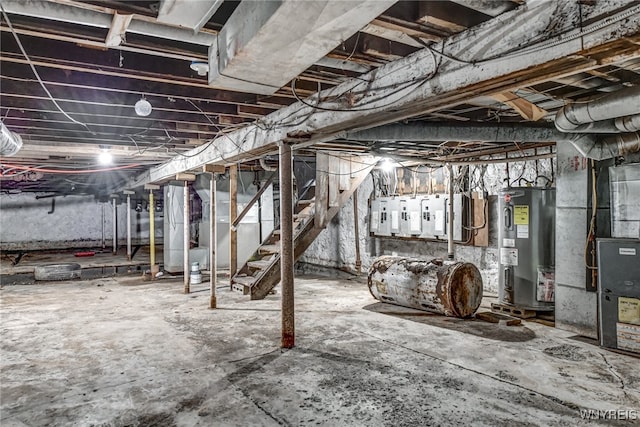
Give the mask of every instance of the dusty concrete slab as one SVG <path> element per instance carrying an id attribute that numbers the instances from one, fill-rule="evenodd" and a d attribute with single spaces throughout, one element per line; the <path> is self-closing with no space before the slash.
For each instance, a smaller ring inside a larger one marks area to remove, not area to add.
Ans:
<path id="1" fill-rule="evenodd" d="M 134 276 L 30 286 L 6 286 L 2 288 L 1 349 L 1 425 L 6 426 L 84 425 L 88 426 L 297 425 L 492 425 L 581 425 L 580 409 L 640 411 L 640 359 L 613 353 L 571 338 L 569 333 L 527 321 L 516 327 L 505 327 L 476 320 L 463 321 L 378 303 L 372 298 L 363 282 L 307 277 L 296 279 L 297 345 L 293 350 L 280 351 L 279 295 L 273 295 L 262 301 L 250 301 L 221 283 L 218 296 L 219 310 L 209 310 L 207 290 L 182 295 L 182 280 L 160 280 L 152 284 Z M 634 425 L 639 421 L 599 421 L 607 424 Z"/>
<path id="2" fill-rule="evenodd" d="M 47 264 L 66 263 L 79 263 L 83 269 L 104 267 L 123 266 L 135 267 L 149 265 L 149 248 L 145 246 L 138 251 L 130 262 L 127 258 L 126 248 L 119 249 L 115 255 L 110 249 L 101 249 L 89 248 L 68 250 L 46 251 L 24 251 L 22 257 L 21 255 L 16 266 L 15 262 L 19 253 L 2 253 L 0 260 L 0 271 L 5 275 L 32 273 L 36 266 Z M 94 256 L 75 257 L 75 253 L 84 252 L 91 251 L 95 252 Z M 156 262 L 162 264 L 162 251 L 161 247 L 156 256 Z"/>

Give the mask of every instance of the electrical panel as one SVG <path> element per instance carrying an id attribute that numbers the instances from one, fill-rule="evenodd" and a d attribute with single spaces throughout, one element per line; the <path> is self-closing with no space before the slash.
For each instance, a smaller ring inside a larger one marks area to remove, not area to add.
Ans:
<path id="1" fill-rule="evenodd" d="M 409 237 L 440 240 L 447 239 L 449 217 L 448 208 L 448 194 L 432 194 L 432 195 L 381 197 L 372 200 L 370 206 L 370 233 L 375 236 L 388 237 Z M 454 194 L 454 216 L 453 220 L 454 234 L 454 240 L 461 241 L 466 233 L 463 232 L 463 218 L 466 218 L 469 199 L 460 194 Z"/>

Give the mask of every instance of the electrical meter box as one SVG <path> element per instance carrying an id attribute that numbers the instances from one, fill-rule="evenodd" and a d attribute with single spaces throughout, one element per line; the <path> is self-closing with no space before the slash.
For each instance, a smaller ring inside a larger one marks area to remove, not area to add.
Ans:
<path id="1" fill-rule="evenodd" d="M 388 202 L 387 198 L 382 199 L 382 197 L 379 201 L 380 216 L 379 217 L 379 223 L 377 235 L 384 236 L 390 236 L 391 234 L 390 224 L 391 224 L 390 220 L 390 216 Z"/>
<path id="2" fill-rule="evenodd" d="M 382 197 L 372 200 L 370 206 L 370 225 L 369 230 L 372 235 L 384 237 L 390 236 L 403 237 L 409 237 L 438 240 L 446 240 L 448 236 L 448 223 L 450 219 L 448 211 L 448 194 L 434 194 L 430 195 L 387 197 Z M 470 205 L 464 202 L 469 200 L 460 194 L 454 194 L 454 240 L 461 241 L 465 235 L 463 227 L 463 220 L 468 214 L 465 208 Z"/>
<path id="3" fill-rule="evenodd" d="M 390 215 L 390 231 L 392 235 L 399 235 L 401 231 L 400 226 L 400 198 L 390 198 L 386 201 L 388 206 Z"/>
<path id="4" fill-rule="evenodd" d="M 373 199 L 370 201 L 369 216 L 369 227 L 370 233 L 375 234 L 378 232 L 380 224 L 380 203 L 379 199 Z"/>
<path id="5" fill-rule="evenodd" d="M 421 207 L 421 199 L 417 198 L 412 198 L 407 201 L 408 211 L 409 225 L 408 230 L 408 234 L 412 236 L 419 236 L 422 232 Z"/>

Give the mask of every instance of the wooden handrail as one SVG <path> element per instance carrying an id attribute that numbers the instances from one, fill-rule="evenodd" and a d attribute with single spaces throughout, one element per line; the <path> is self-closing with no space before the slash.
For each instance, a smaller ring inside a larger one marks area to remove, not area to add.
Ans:
<path id="1" fill-rule="evenodd" d="M 275 176 L 275 171 L 267 180 L 263 186 L 262 186 L 237 217 L 231 224 L 231 228 L 235 230 L 236 228 L 252 207 L 266 190 L 272 183 Z"/>

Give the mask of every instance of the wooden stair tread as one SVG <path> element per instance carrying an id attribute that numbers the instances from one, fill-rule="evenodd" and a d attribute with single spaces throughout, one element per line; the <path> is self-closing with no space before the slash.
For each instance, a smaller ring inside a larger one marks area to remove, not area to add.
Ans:
<path id="1" fill-rule="evenodd" d="M 250 276 L 236 276 L 231 280 L 235 283 L 237 283 L 245 285 L 250 286 L 256 281 L 256 277 Z"/>
<path id="2" fill-rule="evenodd" d="M 263 269 L 268 267 L 272 264 L 272 260 L 268 259 L 270 260 L 264 260 L 248 261 L 247 264 L 250 267 L 259 269 Z"/>
<path id="3" fill-rule="evenodd" d="M 273 253 L 279 253 L 280 251 L 280 245 L 278 244 L 272 244 L 268 245 L 263 245 L 258 248 L 258 252 L 260 253 L 264 253 L 268 254 Z"/>

